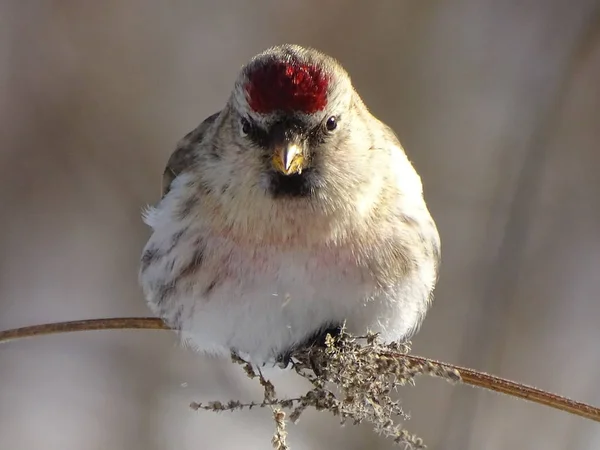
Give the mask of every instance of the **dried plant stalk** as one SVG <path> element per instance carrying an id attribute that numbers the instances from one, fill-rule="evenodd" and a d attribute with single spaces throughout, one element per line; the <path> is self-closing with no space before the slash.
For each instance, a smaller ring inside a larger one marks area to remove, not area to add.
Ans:
<path id="1" fill-rule="evenodd" d="M 481 372 L 412 355 L 401 355 L 406 359 L 412 361 L 416 364 L 433 364 L 448 370 L 455 370 L 460 376 L 463 383 L 508 395 L 543 405 L 595 421 L 600 423 L 600 408 L 576 401 L 532 387 L 517 383 Z M 37 325 L 4 331 L 0 331 L 0 343 L 37 336 L 80 331 L 128 329 L 143 329 L 164 330 L 168 329 L 160 319 L 145 317 L 131 317 L 129 318 L 111 318 L 84 320 Z"/>

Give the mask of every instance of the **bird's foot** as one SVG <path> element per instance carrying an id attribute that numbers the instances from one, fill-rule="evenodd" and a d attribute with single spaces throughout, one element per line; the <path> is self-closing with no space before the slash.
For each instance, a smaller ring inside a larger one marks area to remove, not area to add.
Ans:
<path id="1" fill-rule="evenodd" d="M 317 348 L 325 348 L 327 335 L 330 335 L 335 338 L 341 334 L 342 330 L 342 325 L 327 325 L 311 335 L 308 336 L 304 341 L 283 353 L 276 359 L 277 364 L 282 368 L 287 368 L 291 362 L 292 355 L 296 351 L 304 349 Z M 317 367 L 312 358 L 310 362 L 314 373 L 319 377 Z"/>

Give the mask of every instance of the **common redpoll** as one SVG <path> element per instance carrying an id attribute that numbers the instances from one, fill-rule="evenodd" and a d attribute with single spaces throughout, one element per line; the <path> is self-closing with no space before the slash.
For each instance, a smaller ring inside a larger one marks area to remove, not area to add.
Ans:
<path id="1" fill-rule="evenodd" d="M 254 57 L 242 68 L 226 106 L 184 137 L 168 161 L 163 178 L 163 199 L 145 213 L 145 222 L 154 230 L 141 257 L 140 282 L 152 311 L 180 333 L 183 340 L 200 350 L 219 355 L 233 351 L 257 364 L 275 362 L 329 330 L 345 325 L 349 333 L 378 332 L 384 342 L 409 339 L 419 327 L 430 304 L 437 279 L 440 250 L 439 234 L 423 199 L 421 181 L 392 130 L 369 113 L 340 63 L 315 50 L 289 44 L 271 48 Z"/>

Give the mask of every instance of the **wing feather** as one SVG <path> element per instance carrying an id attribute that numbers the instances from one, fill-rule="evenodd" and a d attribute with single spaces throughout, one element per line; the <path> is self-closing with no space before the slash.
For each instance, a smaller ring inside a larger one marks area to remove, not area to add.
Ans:
<path id="1" fill-rule="evenodd" d="M 215 121 L 221 112 L 217 112 L 206 119 L 196 128 L 181 139 L 169 159 L 163 173 L 162 180 L 162 196 L 164 197 L 170 190 L 171 185 L 174 179 L 196 162 L 197 156 L 195 150 L 198 144 L 202 141 L 207 130 Z"/>

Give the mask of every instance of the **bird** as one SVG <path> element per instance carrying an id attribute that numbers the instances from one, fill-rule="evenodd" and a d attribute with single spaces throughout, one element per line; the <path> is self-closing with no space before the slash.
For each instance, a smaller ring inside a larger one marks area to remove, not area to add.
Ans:
<path id="1" fill-rule="evenodd" d="M 152 231 L 140 257 L 139 282 L 150 310 L 178 333 L 183 344 L 208 355 L 225 356 L 234 353 L 257 365 L 276 364 L 297 350 L 313 344 L 329 333 L 343 329 L 352 334 L 376 333 L 385 342 L 406 342 L 417 332 L 432 302 L 440 265 L 440 236 L 424 199 L 422 182 L 393 130 L 370 113 L 340 62 L 314 48 L 283 43 L 260 52 L 241 67 L 226 104 L 181 139 L 168 160 L 162 179 L 162 198 L 143 212 L 143 219 Z"/>

